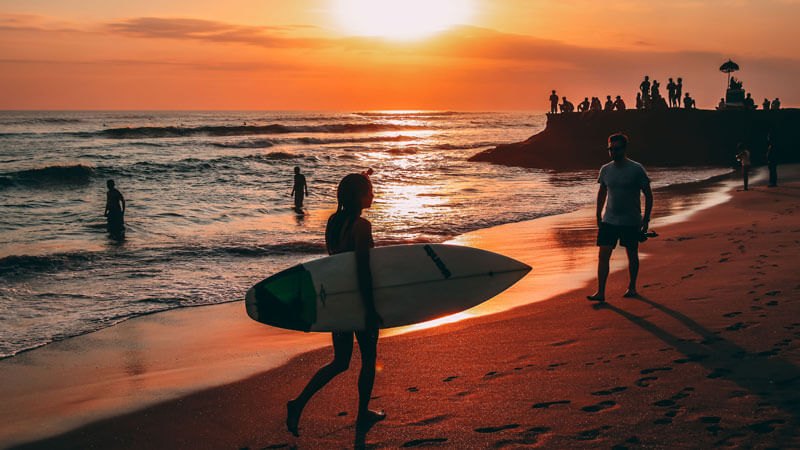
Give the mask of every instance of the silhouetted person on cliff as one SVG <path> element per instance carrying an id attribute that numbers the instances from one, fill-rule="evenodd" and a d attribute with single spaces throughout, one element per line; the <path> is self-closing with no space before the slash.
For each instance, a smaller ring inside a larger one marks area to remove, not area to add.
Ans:
<path id="1" fill-rule="evenodd" d="M 552 90 L 552 94 L 549 98 L 550 102 L 550 113 L 555 115 L 558 111 L 558 106 L 559 98 L 555 90 Z"/>
<path id="2" fill-rule="evenodd" d="M 294 167 L 294 183 L 293 188 L 290 195 L 294 197 L 294 203 L 296 208 L 303 208 L 304 195 L 308 195 L 308 191 L 306 179 L 304 175 L 300 173 L 300 167 Z"/>
<path id="3" fill-rule="evenodd" d="M 661 98 L 660 91 L 659 93 L 660 84 L 657 80 L 653 80 L 651 88 L 650 97 L 651 103 L 655 102 L 656 100 Z"/>
<path id="4" fill-rule="evenodd" d="M 566 97 L 562 97 L 563 102 L 560 106 L 561 112 L 564 113 L 570 113 L 574 111 L 574 105 L 570 102 L 568 101 Z"/>
<path id="5" fill-rule="evenodd" d="M 580 102 L 578 106 L 577 111 L 580 112 L 584 112 L 589 110 L 590 104 L 588 97 L 585 97 L 584 101 Z"/>
<path id="6" fill-rule="evenodd" d="M 770 102 L 768 98 L 765 98 L 763 104 L 762 102 L 762 107 L 764 111 L 770 110 Z"/>
<path id="7" fill-rule="evenodd" d="M 623 111 L 627 108 L 624 102 L 621 97 L 621 96 L 617 95 L 614 104 L 614 109 L 618 111 Z"/>
<path id="8" fill-rule="evenodd" d="M 601 111 L 602 109 L 602 105 L 600 99 L 597 97 L 592 97 L 591 101 L 590 110 L 593 111 Z"/>
<path id="9" fill-rule="evenodd" d="M 748 190 L 749 173 L 751 165 L 750 153 L 743 143 L 739 143 L 737 146 L 738 154 L 737 152 L 736 158 L 741 164 L 741 170 L 743 181 L 743 190 L 746 191 Z"/>
<path id="10" fill-rule="evenodd" d="M 650 97 L 650 93 L 651 85 L 649 80 L 649 76 L 645 76 L 643 81 L 640 86 L 641 95 L 644 107 L 645 108 L 649 107 Z"/>
<path id="11" fill-rule="evenodd" d="M 636 283 L 639 267 L 638 246 L 641 236 L 648 230 L 653 200 L 649 178 L 641 165 L 625 156 L 628 140 L 626 135 L 619 133 L 608 137 L 608 151 L 612 160 L 601 168 L 598 179 L 600 185 L 597 196 L 596 218 L 598 227 L 597 244 L 599 248 L 598 275 L 598 291 L 586 298 L 593 301 L 605 301 L 605 288 L 609 270 L 609 260 L 618 241 L 626 249 L 630 280 L 628 288 L 623 297 L 637 297 Z M 645 213 L 641 216 L 641 207 L 640 192 L 645 195 Z"/>
<path id="12" fill-rule="evenodd" d="M 726 102 L 724 98 L 721 98 L 719 104 L 718 102 L 717 110 L 724 110 L 726 107 Z"/>
<path id="13" fill-rule="evenodd" d="M 682 83 L 682 78 L 678 77 L 680 78 L 677 78 L 676 89 L 675 96 L 676 94 L 677 107 L 681 107 L 681 97 L 683 84 Z"/>
<path id="14" fill-rule="evenodd" d="M 775 98 L 772 102 L 770 110 L 779 110 L 781 105 L 780 102 L 779 98 Z"/>
<path id="15" fill-rule="evenodd" d="M 124 198 L 120 191 L 116 189 L 114 180 L 109 179 L 107 182 L 107 201 L 105 206 L 104 215 L 107 219 L 107 229 L 113 239 L 122 239 L 125 230 L 124 223 L 124 214 L 126 207 Z"/>
<path id="16" fill-rule="evenodd" d="M 766 156 L 769 173 L 769 180 L 768 187 L 777 187 L 777 168 L 779 157 L 778 153 L 771 134 L 768 134 L 767 139 L 767 149 Z"/>
<path id="17" fill-rule="evenodd" d="M 746 97 L 744 100 L 744 105 L 746 110 L 755 110 L 756 106 L 754 101 L 751 96 L 751 93 L 747 93 Z"/>
<path id="18" fill-rule="evenodd" d="M 635 106 L 637 110 L 643 110 L 644 108 L 644 104 L 642 98 L 641 92 L 639 93 L 637 93 L 636 99 Z"/>
<path id="19" fill-rule="evenodd" d="M 612 100 L 610 94 L 609 96 L 608 94 L 607 99 L 604 105 L 604 111 L 613 111 L 614 107 L 614 103 Z"/>
<path id="20" fill-rule="evenodd" d="M 689 93 L 687 92 L 684 97 L 683 100 L 683 105 L 684 109 L 694 109 L 695 107 L 694 100 L 691 98 Z"/>
<path id="21" fill-rule="evenodd" d="M 674 83 L 673 78 L 669 78 L 668 83 L 666 88 L 668 92 L 669 107 L 674 107 L 676 104 L 675 94 L 677 87 L 678 86 Z"/>

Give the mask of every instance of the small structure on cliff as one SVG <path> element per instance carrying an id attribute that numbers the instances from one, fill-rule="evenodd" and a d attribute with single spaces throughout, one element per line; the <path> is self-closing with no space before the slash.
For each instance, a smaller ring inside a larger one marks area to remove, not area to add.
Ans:
<path id="1" fill-rule="evenodd" d="M 730 74 L 739 70 L 739 65 L 729 59 L 729 60 L 721 65 L 719 70 L 728 75 L 727 85 L 725 99 L 724 103 L 720 104 L 719 109 L 746 109 L 748 105 L 745 98 L 745 92 L 742 81 L 738 80 Z"/>

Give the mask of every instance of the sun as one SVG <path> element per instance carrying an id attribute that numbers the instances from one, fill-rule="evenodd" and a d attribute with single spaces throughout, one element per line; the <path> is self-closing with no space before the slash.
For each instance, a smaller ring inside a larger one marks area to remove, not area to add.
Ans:
<path id="1" fill-rule="evenodd" d="M 395 39 L 412 39 L 421 38 L 454 25 L 467 23 L 473 14 L 473 0 L 333 0 L 336 19 L 347 33 L 360 36 L 374 36 Z"/>

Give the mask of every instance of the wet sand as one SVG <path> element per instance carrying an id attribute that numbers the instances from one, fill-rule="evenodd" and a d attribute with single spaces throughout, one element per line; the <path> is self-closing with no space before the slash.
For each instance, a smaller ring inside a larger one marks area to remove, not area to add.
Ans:
<path id="1" fill-rule="evenodd" d="M 654 226 L 662 236 L 645 244 L 640 280 L 642 299 L 621 299 L 628 278 L 624 270 L 611 274 L 605 306 L 586 301 L 594 283 L 584 284 L 594 271 L 591 209 L 555 218 L 502 226 L 463 236 L 460 242 L 504 253 L 533 265 L 533 274 L 487 305 L 527 298 L 524 304 L 570 288 L 542 302 L 380 340 L 378 370 L 372 405 L 390 415 L 364 436 L 357 436 L 353 425 L 356 403 L 357 349 L 351 368 L 319 393 L 306 408 L 300 424 L 300 439 L 287 434 L 284 424 L 286 400 L 296 395 L 314 372 L 332 357 L 330 347 L 306 353 L 276 369 L 101 421 L 31 445 L 35 448 L 119 447 L 265 448 L 343 448 L 361 442 L 371 447 L 434 446 L 469 448 L 535 446 L 554 447 L 624 447 L 797 446 L 798 396 L 797 340 L 800 330 L 797 248 L 800 242 L 800 182 L 768 189 L 760 186 L 749 192 L 732 192 L 729 201 L 694 214 L 684 223 Z M 547 278 L 558 259 L 581 275 L 569 280 Z M 200 359 L 194 371 L 219 370 L 226 363 Z M 559 241 L 560 254 L 542 255 L 540 242 Z M 216 346 L 239 348 L 234 335 Z M 617 266 L 625 262 L 621 251 L 616 251 Z M 537 278 L 551 280 L 538 286 Z"/>

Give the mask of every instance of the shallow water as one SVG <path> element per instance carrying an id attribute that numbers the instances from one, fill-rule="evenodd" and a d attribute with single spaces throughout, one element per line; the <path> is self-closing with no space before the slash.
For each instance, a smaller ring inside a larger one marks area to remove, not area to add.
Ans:
<path id="1" fill-rule="evenodd" d="M 344 174 L 374 169 L 375 205 L 367 211 L 378 245 L 412 242 L 440 242 L 471 230 L 565 212 L 594 201 L 595 171 L 560 173 L 466 162 L 467 157 L 494 144 L 522 140 L 544 128 L 545 115 L 529 113 L 385 112 L 326 113 L 316 112 L 0 112 L 0 357 L 101 328 L 135 316 L 180 307 L 219 303 L 241 299 L 246 289 L 269 274 L 324 253 L 323 234 L 326 219 L 335 206 L 335 185 Z M 125 241 L 117 242 L 107 236 L 102 215 L 107 178 L 115 179 L 127 202 Z M 648 168 L 656 186 L 702 179 L 727 170 L 716 168 L 683 170 Z M 293 166 L 300 166 L 308 178 L 310 194 L 302 211 L 294 211 L 290 194 Z"/>

